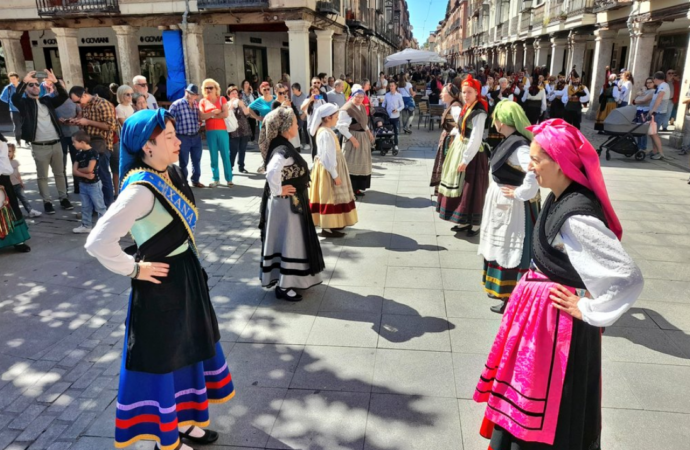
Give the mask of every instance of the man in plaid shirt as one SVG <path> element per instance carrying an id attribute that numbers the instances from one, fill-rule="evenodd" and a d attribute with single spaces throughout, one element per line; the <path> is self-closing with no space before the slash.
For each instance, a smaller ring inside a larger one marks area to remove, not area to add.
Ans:
<path id="1" fill-rule="evenodd" d="M 78 119 L 72 119 L 74 124 L 80 125 L 91 138 L 91 146 L 99 154 L 98 169 L 98 174 L 103 186 L 103 195 L 105 206 L 109 207 L 114 201 L 114 195 L 113 178 L 110 172 L 111 158 L 115 158 L 113 163 L 119 162 L 119 151 L 113 154 L 113 147 L 114 133 L 118 132 L 119 126 L 113 105 L 106 100 L 88 93 L 80 86 L 75 86 L 70 89 L 69 95 L 71 100 L 82 107 L 82 117 Z"/>
<path id="2" fill-rule="evenodd" d="M 199 132 L 200 125 L 198 100 L 199 96 L 199 90 L 197 86 L 193 84 L 189 84 L 186 89 L 184 98 L 174 101 L 170 107 L 169 111 L 175 119 L 175 126 L 177 137 L 181 142 L 180 148 L 179 163 L 186 180 L 189 173 L 187 169 L 190 156 L 192 161 L 192 185 L 198 188 L 206 187 L 200 183 L 200 164 L 202 153 L 202 141 Z"/>

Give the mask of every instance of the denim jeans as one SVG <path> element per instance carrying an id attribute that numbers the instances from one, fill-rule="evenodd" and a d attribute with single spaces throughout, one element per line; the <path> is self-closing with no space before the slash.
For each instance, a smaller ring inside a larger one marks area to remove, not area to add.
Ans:
<path id="1" fill-rule="evenodd" d="M 241 171 L 245 169 L 245 158 L 246 150 L 249 140 L 250 136 L 244 136 L 230 139 L 231 163 L 234 170 L 235 162 L 237 159 L 239 170 Z"/>
<path id="2" fill-rule="evenodd" d="M 664 113 L 656 113 L 655 116 L 655 120 L 657 123 L 658 127 L 658 131 L 661 131 L 663 127 L 664 130 L 668 128 L 669 124 L 670 114 L 671 116 L 670 111 L 668 111 Z"/>
<path id="3" fill-rule="evenodd" d="M 394 131 L 394 142 L 397 147 L 398 144 L 398 136 L 399 130 L 400 118 L 390 118 L 389 120 L 393 127 Z"/>
<path id="4" fill-rule="evenodd" d="M 186 181 L 188 178 L 188 165 L 191 156 L 192 170 L 192 175 L 191 177 L 192 183 L 199 183 L 201 171 L 200 168 L 200 163 L 202 155 L 202 141 L 200 135 L 191 136 L 178 134 L 177 137 L 181 142 L 179 164 Z"/>
<path id="5" fill-rule="evenodd" d="M 94 209 L 98 214 L 99 219 L 105 214 L 106 210 L 102 190 L 102 183 L 99 181 L 95 183 L 88 183 L 84 182 L 80 183 L 80 193 L 82 205 L 82 226 L 86 228 L 92 228 L 92 216 Z"/>
<path id="6" fill-rule="evenodd" d="M 26 197 L 23 187 L 19 184 L 15 184 L 17 185 L 13 185 L 14 191 L 16 196 L 18 200 L 24 207 L 28 215 L 29 214 L 30 214 L 32 210 L 31 204 L 30 203 Z"/>
<path id="7" fill-rule="evenodd" d="M 102 185 L 103 199 L 107 209 L 114 201 L 114 192 L 113 181 L 110 170 L 110 161 L 111 153 L 107 148 L 105 141 L 101 138 L 92 136 L 91 146 L 99 156 L 98 167 L 97 171 L 99 180 Z"/>
<path id="8" fill-rule="evenodd" d="M 61 137 L 61 143 L 63 155 L 63 164 L 65 168 L 65 180 L 67 188 L 69 188 L 69 184 L 67 178 L 66 172 L 68 167 L 72 167 L 67 165 L 67 155 L 69 154 L 72 165 L 74 163 L 77 151 L 73 144 L 71 136 L 69 137 Z M 79 193 L 79 178 L 73 175 L 73 193 Z"/>
<path id="9" fill-rule="evenodd" d="M 646 134 L 636 138 L 637 144 L 639 150 L 646 151 L 647 147 L 648 139 Z M 635 118 L 634 123 L 644 123 L 644 120 L 642 116 L 647 114 L 646 110 L 645 112 L 638 109 Z"/>

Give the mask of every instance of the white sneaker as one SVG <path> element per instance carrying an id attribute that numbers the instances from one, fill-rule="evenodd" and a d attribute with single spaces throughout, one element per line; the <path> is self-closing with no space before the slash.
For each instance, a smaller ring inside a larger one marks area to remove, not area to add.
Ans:
<path id="1" fill-rule="evenodd" d="M 42 213 L 34 209 L 33 208 L 29 214 L 29 215 L 30 218 L 34 218 L 42 216 Z"/>
<path id="2" fill-rule="evenodd" d="M 91 232 L 93 228 L 85 227 L 83 225 L 73 229 L 73 233 L 78 234 L 87 234 Z"/>
<path id="3" fill-rule="evenodd" d="M 218 187 L 219 183 L 215 181 L 211 182 L 208 186 L 210 188 L 214 188 Z"/>

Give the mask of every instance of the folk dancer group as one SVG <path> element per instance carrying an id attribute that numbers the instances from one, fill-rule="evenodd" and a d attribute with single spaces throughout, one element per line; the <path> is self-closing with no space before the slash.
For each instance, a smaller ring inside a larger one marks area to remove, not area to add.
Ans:
<path id="1" fill-rule="evenodd" d="M 533 126 L 521 106 L 506 96 L 491 107 L 492 127 L 503 139 L 492 149 L 489 163 L 490 177 L 480 164 L 484 125 L 488 117 L 478 86 L 470 76 L 462 83 L 463 108 L 452 85 L 443 89 L 446 108 L 431 184 L 438 187 L 437 211 L 442 219 L 466 225 L 458 231 L 480 223 L 479 253 L 484 259 L 483 287 L 489 296 L 504 301 L 491 309 L 505 314 L 474 395 L 475 401 L 488 403 L 480 433 L 490 440 L 490 450 L 600 450 L 601 427 L 601 335 L 604 327 L 611 325 L 629 309 L 643 290 L 642 273 L 620 244 L 623 230 L 609 200 L 596 151 L 576 127 L 561 119 L 551 119 Z M 563 113 L 579 126 L 579 113 L 589 94 L 574 76 L 570 84 L 557 86 L 564 94 Z M 483 210 L 478 215 L 463 202 L 463 196 L 473 194 L 471 205 L 483 204 Z M 539 186 L 552 190 L 541 209 Z M 486 197 L 479 199 L 477 190 L 482 190 Z M 470 178 L 470 168 L 480 173 Z M 483 185 L 484 180 L 489 181 L 488 190 Z"/>

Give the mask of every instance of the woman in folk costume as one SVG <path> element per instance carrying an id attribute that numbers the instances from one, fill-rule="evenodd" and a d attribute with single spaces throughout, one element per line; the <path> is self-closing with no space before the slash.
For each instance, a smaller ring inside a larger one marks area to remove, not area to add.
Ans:
<path id="1" fill-rule="evenodd" d="M 440 218 L 463 226 L 454 226 L 452 230 L 458 232 L 467 230 L 467 236 L 475 236 L 480 232 L 472 229 L 473 225 L 480 225 L 485 196 L 488 188 L 488 159 L 482 141 L 488 106 L 485 100 L 480 98 L 481 84 L 470 75 L 462 83 L 462 94 L 464 105 L 457 120 L 460 135 L 454 141 L 447 154 L 438 191 L 436 210 Z"/>
<path id="2" fill-rule="evenodd" d="M 525 90 L 522 99 L 524 111 L 531 124 L 534 125 L 538 123 L 547 109 L 547 95 L 543 86 L 537 83 L 533 83 L 529 89 Z"/>
<path id="3" fill-rule="evenodd" d="M 455 117 L 459 117 L 462 106 L 461 93 L 460 89 L 453 84 L 447 84 L 443 89 L 441 93 L 441 98 L 443 102 L 447 107 L 444 111 L 441 117 L 441 126 L 443 130 L 440 137 L 431 177 L 430 186 L 435 187 L 434 195 L 438 195 L 438 187 L 440 183 L 444 163 L 448 150 L 459 133 Z"/>
<path id="4" fill-rule="evenodd" d="M 343 151 L 350 174 L 351 181 L 355 194 L 359 196 L 364 195 L 363 191 L 370 188 L 371 182 L 372 165 L 371 148 L 375 138 L 369 128 L 366 110 L 362 103 L 365 96 L 365 91 L 360 88 L 352 91 L 351 97 L 340 110 L 336 127 L 343 137 L 345 142 Z"/>
<path id="5" fill-rule="evenodd" d="M 128 313 L 116 411 L 115 447 L 123 448 L 142 440 L 156 441 L 155 448 L 164 450 L 191 449 L 193 444 L 210 444 L 218 439 L 218 432 L 201 429 L 209 425 L 208 403 L 222 403 L 232 398 L 235 392 L 224 354 L 219 343 L 220 337 L 217 320 L 210 298 L 205 273 L 200 264 L 194 242 L 194 232 L 198 215 L 192 191 L 177 165 L 180 143 L 175 134 L 174 119 L 165 109 L 140 111 L 128 118 L 122 126 L 120 172 L 122 183 L 120 195 L 90 234 L 85 245 L 87 252 L 113 272 L 133 279 Z M 120 248 L 119 241 L 130 232 L 136 244 L 124 251 Z"/>
<path id="6" fill-rule="evenodd" d="M 17 197 L 10 177 L 13 173 L 14 169 L 9 158 L 9 148 L 5 137 L 0 132 L 0 249 L 8 247 L 12 247 L 19 252 L 28 252 L 32 249 L 25 243 L 30 237 L 27 225 L 23 217 Z"/>
<path id="7" fill-rule="evenodd" d="M 561 119 L 553 119 L 528 129 L 535 134 L 530 150 L 530 168 L 540 185 L 551 190 L 535 225 L 532 268 L 520 280 L 509 301 L 500 327 L 474 395 L 475 402 L 488 402 L 481 431 L 483 436 L 491 439 L 491 450 L 600 450 L 601 422 L 601 327 L 611 326 L 630 308 L 643 290 L 642 273 L 621 245 L 622 228 L 610 202 L 599 164 L 597 152 L 581 133 Z"/>
<path id="8" fill-rule="evenodd" d="M 604 128 L 604 121 L 613 110 L 617 108 L 620 95 L 620 90 L 617 83 L 615 74 L 611 74 L 608 79 L 605 85 L 602 87 L 599 98 L 599 110 L 596 117 L 594 129 L 602 135 Z"/>
<path id="9" fill-rule="evenodd" d="M 261 203 L 259 228 L 261 229 L 262 247 L 261 270 L 260 278 L 264 287 L 276 286 L 275 292 L 276 298 L 294 302 L 302 300 L 302 296 L 296 290 L 307 289 L 322 282 L 320 274 L 325 267 L 320 245 L 310 210 L 308 190 L 310 179 L 308 164 L 290 142 L 299 132 L 297 119 L 292 109 L 279 107 L 265 116 L 260 134 L 259 143 L 262 154 L 266 155 L 266 183 Z"/>
<path id="10" fill-rule="evenodd" d="M 320 226 L 324 237 L 343 237 L 344 233 L 338 231 L 344 227 L 355 225 L 358 219 L 355 203 L 355 198 L 350 179 L 346 161 L 341 150 L 338 138 L 332 130 L 338 119 L 338 110 L 336 106 L 330 103 L 322 106 L 315 112 L 316 116 L 309 131 L 316 139 L 318 151 L 312 171 L 312 180 L 309 199 L 312 216 L 315 225 Z"/>
<path id="11" fill-rule="evenodd" d="M 528 171 L 530 144 L 533 134 L 526 129 L 530 124 L 522 108 L 515 102 L 504 100 L 496 105 L 493 115 L 493 121 L 496 128 L 505 138 L 492 152 L 490 160 L 490 170 L 491 180 L 485 201 L 478 254 L 484 257 L 483 279 L 484 289 L 489 297 L 501 300 L 501 304 L 491 307 L 494 312 L 503 313 L 507 301 L 520 278 L 528 271 L 531 259 L 532 232 L 540 207 L 539 188 L 534 173 Z"/>

